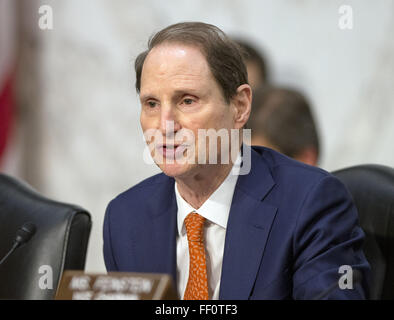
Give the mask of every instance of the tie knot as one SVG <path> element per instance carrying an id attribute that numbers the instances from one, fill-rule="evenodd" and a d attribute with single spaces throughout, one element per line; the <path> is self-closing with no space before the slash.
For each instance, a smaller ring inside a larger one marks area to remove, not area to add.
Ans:
<path id="1" fill-rule="evenodd" d="M 193 241 L 202 242 L 203 240 L 203 227 L 205 219 L 205 218 L 195 212 L 191 212 L 185 219 L 185 225 L 187 233 L 188 241 Z"/>

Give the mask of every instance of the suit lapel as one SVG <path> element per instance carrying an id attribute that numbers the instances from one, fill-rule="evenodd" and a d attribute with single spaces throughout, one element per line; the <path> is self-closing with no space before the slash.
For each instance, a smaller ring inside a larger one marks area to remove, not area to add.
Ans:
<path id="1" fill-rule="evenodd" d="M 171 274 L 176 285 L 176 237 L 177 229 L 176 225 L 177 207 L 174 189 L 174 180 L 167 177 L 168 183 L 166 182 L 163 189 L 159 193 L 155 195 L 156 200 L 155 203 L 159 205 L 151 212 L 152 230 L 152 239 L 151 246 L 148 247 L 151 250 L 150 255 L 152 257 L 153 269 L 157 272 Z"/>
<path id="2" fill-rule="evenodd" d="M 261 261 L 267 241 L 268 236 L 277 211 L 277 208 L 262 201 L 275 184 L 267 165 L 263 161 L 260 155 L 252 149 L 251 154 L 252 167 L 249 175 L 239 176 L 234 194 L 227 227 L 219 298 L 224 300 L 237 299 L 248 299 L 251 293 Z"/>

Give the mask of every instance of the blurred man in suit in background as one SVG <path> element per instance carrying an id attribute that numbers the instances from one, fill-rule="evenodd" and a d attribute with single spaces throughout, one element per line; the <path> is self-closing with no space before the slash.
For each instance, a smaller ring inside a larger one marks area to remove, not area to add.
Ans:
<path id="1" fill-rule="evenodd" d="M 265 56 L 254 46 L 249 42 L 245 40 L 241 39 L 234 39 L 235 42 L 240 46 L 243 51 L 243 55 L 245 64 L 247 69 L 248 77 L 248 82 L 252 89 L 254 90 L 265 85 L 269 83 L 269 69 L 266 60 Z"/>
<path id="2" fill-rule="evenodd" d="M 310 106 L 306 98 L 300 93 L 292 89 L 269 86 L 265 86 L 254 90 L 251 115 L 248 122 L 248 126 L 252 131 L 252 145 L 259 145 L 271 148 L 297 160 L 310 165 L 317 165 L 319 157 L 320 145 L 318 132 Z"/>
<path id="3" fill-rule="evenodd" d="M 300 93 L 293 89 L 276 87 L 271 84 L 269 80 L 269 69 L 265 55 L 260 52 L 255 45 L 243 39 L 233 39 L 243 49 L 243 57 L 247 68 L 248 76 L 248 81 L 252 88 L 253 92 L 253 98 L 251 115 L 247 126 L 252 130 L 252 145 L 266 146 L 304 163 L 316 166 L 318 162 L 320 149 L 319 137 L 317 127 L 308 100 Z"/>

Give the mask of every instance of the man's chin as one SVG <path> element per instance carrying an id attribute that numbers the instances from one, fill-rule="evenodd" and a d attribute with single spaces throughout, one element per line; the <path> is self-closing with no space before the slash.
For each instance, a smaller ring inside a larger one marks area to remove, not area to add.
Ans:
<path id="1" fill-rule="evenodd" d="M 168 176 L 174 178 L 182 176 L 186 174 L 192 169 L 190 165 L 186 164 L 180 164 L 176 163 L 172 164 L 165 164 L 167 163 L 163 164 L 158 165 L 158 166 L 163 173 Z"/>

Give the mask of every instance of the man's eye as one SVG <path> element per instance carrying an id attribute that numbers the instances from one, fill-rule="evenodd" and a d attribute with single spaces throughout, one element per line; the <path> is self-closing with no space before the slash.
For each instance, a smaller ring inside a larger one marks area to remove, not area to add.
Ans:
<path id="1" fill-rule="evenodd" d="M 148 106 L 152 108 L 156 107 L 157 103 L 153 101 L 148 101 Z"/>
<path id="2" fill-rule="evenodd" d="M 187 105 L 191 105 L 194 101 L 193 99 L 185 99 L 184 98 L 183 103 Z"/>

